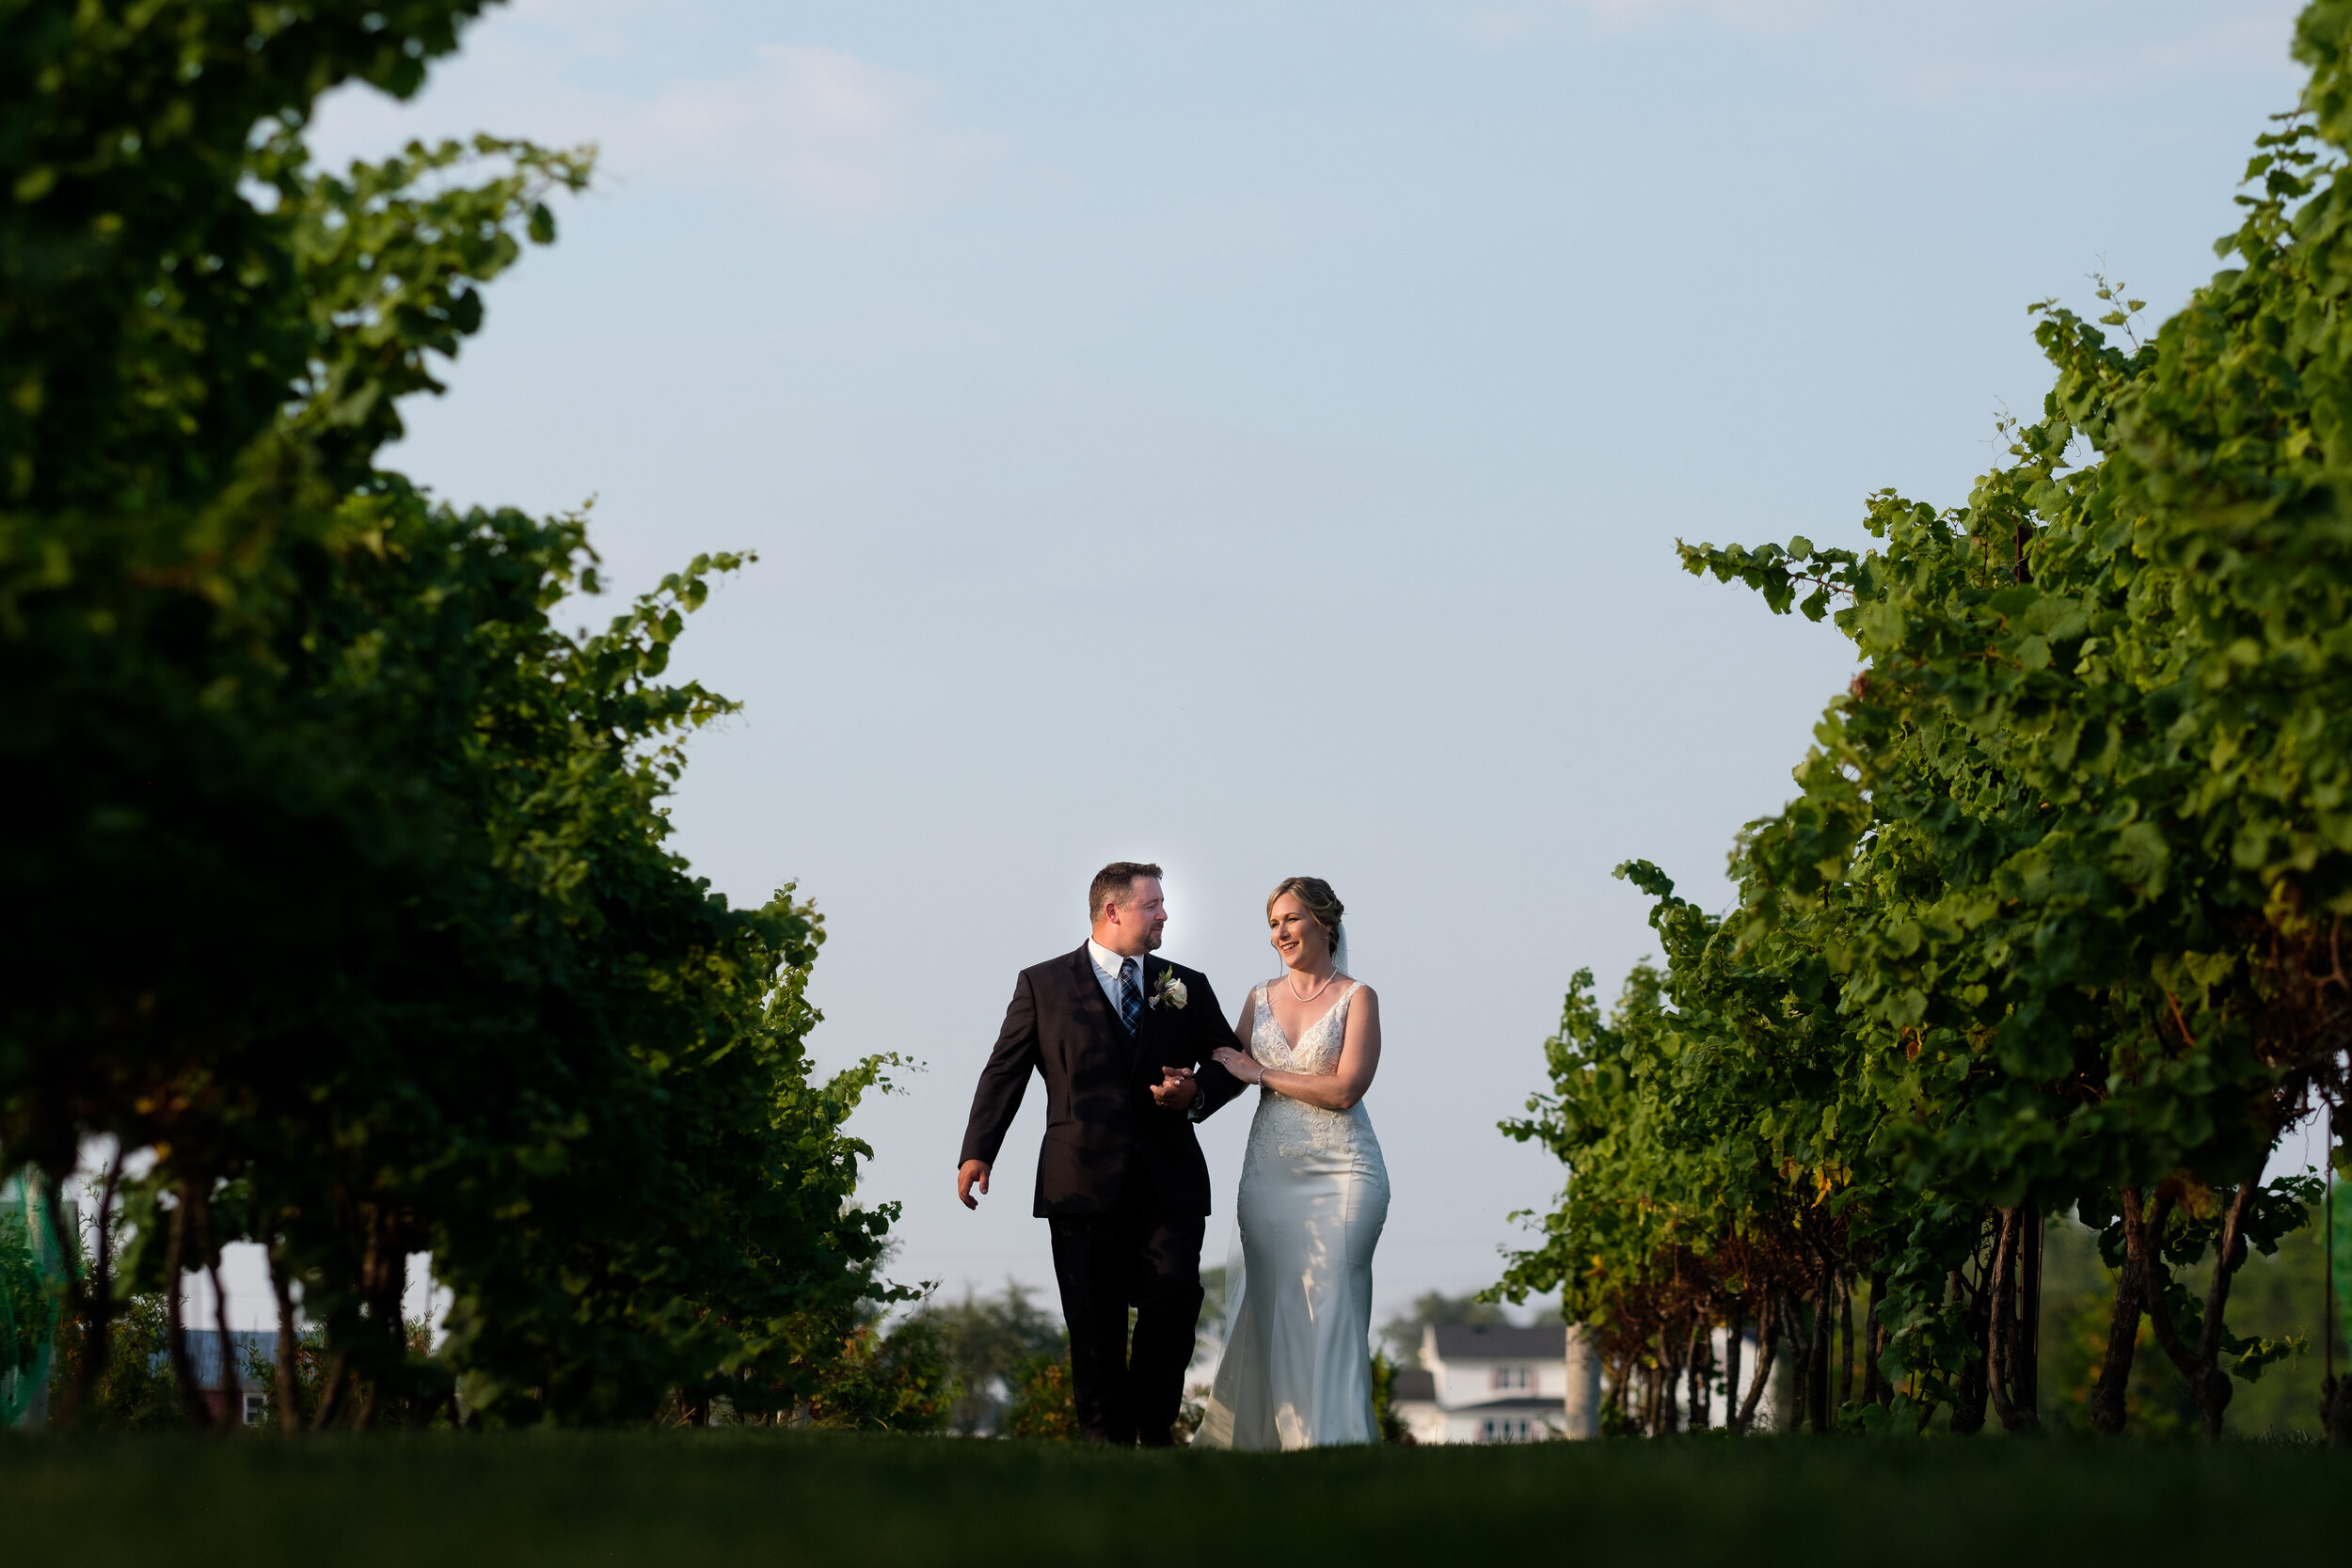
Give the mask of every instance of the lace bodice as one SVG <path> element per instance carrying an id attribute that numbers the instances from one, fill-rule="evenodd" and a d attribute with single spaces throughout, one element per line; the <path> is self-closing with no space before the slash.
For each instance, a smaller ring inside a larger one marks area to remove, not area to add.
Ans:
<path id="1" fill-rule="evenodd" d="M 1295 1046 L 1284 1035 L 1270 1006 L 1270 982 L 1256 989 L 1256 1011 L 1251 1042 L 1251 1055 L 1263 1066 L 1274 1070 L 1313 1075 L 1335 1075 L 1343 1048 L 1346 1013 L 1359 983 L 1351 981 L 1346 991 L 1309 1028 Z"/>
<path id="2" fill-rule="evenodd" d="M 1343 1150 L 1369 1151 L 1374 1160 L 1379 1157 L 1368 1117 L 1361 1102 L 1347 1111 L 1334 1111 L 1285 1096 L 1263 1086 L 1250 1138 L 1252 1153 L 1263 1148 L 1281 1158 L 1332 1154 Z M 1347 1014 L 1359 983 L 1351 981 L 1345 993 L 1294 1043 L 1285 1037 L 1273 1013 L 1268 993 L 1273 981 L 1257 989 L 1250 1054 L 1258 1063 L 1273 1070 L 1320 1076 L 1335 1075 L 1343 1053 Z"/>

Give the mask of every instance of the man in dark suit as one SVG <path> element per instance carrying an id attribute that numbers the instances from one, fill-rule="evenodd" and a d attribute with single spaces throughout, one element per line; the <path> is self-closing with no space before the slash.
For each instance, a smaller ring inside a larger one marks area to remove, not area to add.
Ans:
<path id="1" fill-rule="evenodd" d="M 1055 1265 L 1070 1338 L 1076 1420 L 1088 1437 L 1121 1446 L 1169 1444 L 1202 1304 L 1199 1259 L 1210 1204 L 1208 1173 L 1192 1125 L 1240 1093 L 1241 1084 L 1212 1060 L 1212 1052 L 1234 1039 L 1205 975 L 1155 957 L 1167 917 L 1159 865 L 1119 861 L 1098 872 L 1089 890 L 1090 940 L 1074 952 L 1021 972 L 998 1040 L 981 1074 L 960 1158 L 958 1197 L 974 1209 L 1035 1069 L 1046 1082 L 1047 1124 L 1039 1164 L 1034 1212 L 1051 1223 Z M 1137 1309 L 1130 1349 L 1127 1310 Z"/>

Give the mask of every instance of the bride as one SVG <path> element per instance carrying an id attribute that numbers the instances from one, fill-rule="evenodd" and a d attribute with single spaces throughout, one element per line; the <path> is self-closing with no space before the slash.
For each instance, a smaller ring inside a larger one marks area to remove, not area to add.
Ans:
<path id="1" fill-rule="evenodd" d="M 1250 992 L 1234 1027 L 1244 1049 L 1218 1048 L 1216 1062 L 1262 1092 L 1245 1157 L 1236 1209 L 1242 1263 L 1228 1283 L 1228 1337 L 1197 1444 L 1213 1448 L 1264 1449 L 1377 1442 L 1369 1358 L 1373 1254 L 1386 1217 L 1391 1193 L 1380 1148 L 1361 1101 L 1377 1068 L 1381 1038 L 1376 994 L 1341 971 L 1343 904 L 1319 878 L 1289 878 L 1276 888 L 1266 906 L 1272 943 L 1284 961 L 1284 973 Z"/>

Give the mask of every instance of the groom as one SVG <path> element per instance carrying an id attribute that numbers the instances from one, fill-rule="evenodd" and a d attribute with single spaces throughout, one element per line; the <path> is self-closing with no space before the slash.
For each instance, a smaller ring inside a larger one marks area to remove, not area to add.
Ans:
<path id="1" fill-rule="evenodd" d="M 1047 1124 L 1039 1164 L 1034 1212 L 1050 1222 L 1055 1264 L 1070 1341 L 1076 1420 L 1087 1438 L 1120 1445 L 1168 1446 L 1203 1301 L 1199 1264 L 1210 1198 L 1207 1170 L 1191 1125 L 1237 1095 L 1243 1085 L 1210 1058 L 1233 1038 L 1204 974 L 1154 958 L 1167 919 L 1159 865 L 1118 861 L 1095 875 L 1088 896 L 1093 934 L 1079 950 L 1022 971 L 996 1045 L 979 1079 L 962 1148 L 957 1185 L 963 1205 L 974 1210 L 1034 1069 L 1046 1081 Z M 1137 1309 L 1130 1350 L 1127 1309 Z"/>

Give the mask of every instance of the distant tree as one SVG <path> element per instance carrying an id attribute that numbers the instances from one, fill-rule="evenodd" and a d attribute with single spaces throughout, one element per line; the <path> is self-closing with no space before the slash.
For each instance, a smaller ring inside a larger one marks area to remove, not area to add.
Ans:
<path id="1" fill-rule="evenodd" d="M 1393 1359 L 1384 1351 L 1374 1351 L 1371 1360 L 1375 1423 L 1385 1443 L 1412 1443 L 1408 1426 L 1394 1408 L 1394 1383 L 1399 1368 Z"/>
<path id="2" fill-rule="evenodd" d="M 1054 1354 L 1032 1356 L 1018 1364 L 1011 1372 L 1011 1396 L 1005 1410 L 1004 1436 L 1074 1442 L 1080 1434 L 1073 1404 L 1072 1373 L 1065 1341 Z"/>
<path id="3" fill-rule="evenodd" d="M 1001 1432 L 1016 1370 L 1035 1358 L 1058 1356 L 1064 1338 L 1057 1318 L 1032 1302 L 1033 1289 L 1009 1279 L 1000 1294 L 984 1298 L 968 1289 L 961 1303 L 929 1303 L 908 1318 L 909 1325 L 920 1324 L 938 1337 L 958 1388 L 946 1424 L 965 1436 Z"/>
<path id="4" fill-rule="evenodd" d="M 809 1416 L 818 1425 L 874 1431 L 937 1432 L 949 1424 L 960 1387 L 945 1335 L 934 1322 L 916 1316 L 885 1334 L 879 1324 L 866 1324 L 849 1338 L 828 1369 L 818 1392 L 809 1402 Z"/>
<path id="5" fill-rule="evenodd" d="M 104 1339 L 105 1362 L 86 1380 L 92 1392 L 83 1414 L 86 1427 L 106 1433 L 167 1430 L 184 1426 L 186 1418 L 166 1362 L 167 1319 L 165 1298 L 158 1292 L 140 1292 L 118 1304 L 110 1332 Z M 81 1321 L 68 1316 L 58 1326 L 53 1381 L 60 1386 L 82 1377 L 84 1353 L 90 1340 Z"/>

